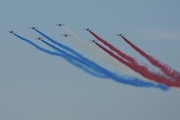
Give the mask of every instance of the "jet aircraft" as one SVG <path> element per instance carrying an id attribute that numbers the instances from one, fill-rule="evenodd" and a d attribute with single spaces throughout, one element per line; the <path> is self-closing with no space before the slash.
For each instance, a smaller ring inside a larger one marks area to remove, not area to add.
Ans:
<path id="1" fill-rule="evenodd" d="M 12 34 L 14 34 L 16 32 L 12 31 L 6 31 Z"/>
<path id="2" fill-rule="evenodd" d="M 55 24 L 58 26 L 65 26 L 62 24 Z"/>
<path id="3" fill-rule="evenodd" d="M 42 40 L 44 39 L 40 37 L 34 39 Z"/>
<path id="4" fill-rule="evenodd" d="M 89 40 L 92 42 L 97 42 L 97 40 Z"/>
<path id="5" fill-rule="evenodd" d="M 115 34 L 119 36 L 124 36 L 124 34 Z"/>
<path id="6" fill-rule="evenodd" d="M 66 37 L 70 36 L 71 35 L 65 34 L 60 35 Z"/>
<path id="7" fill-rule="evenodd" d="M 82 30 L 91 31 L 91 29 L 87 28 L 86 28 Z"/>
<path id="8" fill-rule="evenodd" d="M 34 30 L 39 29 L 35 27 L 29 27 L 29 29 L 33 29 Z"/>

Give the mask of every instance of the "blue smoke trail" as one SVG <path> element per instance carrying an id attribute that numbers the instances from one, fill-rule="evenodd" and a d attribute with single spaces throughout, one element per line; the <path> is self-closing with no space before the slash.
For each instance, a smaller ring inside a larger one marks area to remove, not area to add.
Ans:
<path id="1" fill-rule="evenodd" d="M 151 87 L 158 88 L 165 91 L 169 89 L 167 86 L 159 84 L 157 85 L 153 83 L 142 81 L 137 78 L 126 78 L 120 77 L 120 76 L 109 71 L 105 69 L 104 68 L 104 72 L 103 70 L 104 74 L 105 74 L 115 81 L 125 84 L 127 84 L 138 87 Z M 39 47 L 39 46 L 29 40 L 26 39 L 16 34 L 14 34 L 14 35 L 22 40 L 27 42 L 35 47 L 41 51 L 42 51 L 49 54 L 58 56 L 62 56 L 62 54 L 54 52 L 52 52 L 43 48 Z M 69 63 L 73 64 L 72 62 Z"/>
<path id="2" fill-rule="evenodd" d="M 84 62 L 86 62 L 92 66 L 95 66 L 96 68 L 97 64 L 84 57 L 79 53 L 68 47 L 54 40 L 40 31 L 36 29 L 34 30 L 50 41 L 60 47 L 66 50 L 80 58 L 83 59 Z M 57 48 L 56 50 L 58 51 Z"/>
<path id="3" fill-rule="evenodd" d="M 42 42 L 56 50 L 61 53 L 65 56 L 68 56 L 70 60 L 71 59 L 75 60 L 83 64 L 88 67 L 89 67 L 89 70 L 91 67 L 93 73 L 93 71 L 97 74 L 98 73 L 105 74 L 99 70 L 98 67 L 98 65 L 96 68 L 86 63 L 84 60 L 74 56 L 62 50 L 47 42 L 43 40 L 41 40 Z"/>
<path id="4" fill-rule="evenodd" d="M 57 56 L 62 57 L 65 59 L 73 65 L 74 65 L 80 68 L 86 72 L 97 77 L 103 78 L 107 78 L 107 76 L 103 74 L 104 75 L 97 74 L 93 72 L 88 70 L 86 67 L 82 66 L 82 64 L 80 60 L 79 63 L 81 64 L 79 64 L 72 59 L 68 56 L 66 56 L 66 55 L 62 53 L 52 52 L 39 46 L 31 41 L 24 38 L 14 33 L 15 36 L 26 42 L 30 44 L 39 50 L 48 54 Z M 77 59 L 76 59 L 77 61 L 79 60 Z"/>
<path id="5" fill-rule="evenodd" d="M 166 86 L 161 84 L 157 84 L 157 85 L 153 83 L 149 82 L 142 81 L 137 78 L 130 78 L 126 79 L 122 77 L 121 77 L 118 75 L 109 71 L 104 68 L 101 67 L 97 65 L 97 67 L 93 69 L 97 69 L 98 67 L 98 71 L 99 70 L 108 76 L 112 79 L 118 82 L 120 82 L 126 84 L 132 85 L 138 87 L 152 87 L 159 88 L 163 90 L 167 90 L 170 89 Z M 48 42 L 42 40 L 42 42 L 43 42 L 47 45 L 60 52 L 61 53 L 62 53 L 62 50 L 61 50 L 58 48 L 54 46 L 49 43 L 46 43 Z M 67 53 L 66 53 L 63 51 L 65 54 L 66 54 L 71 55 Z M 74 57 L 73 55 L 72 57 Z"/>
<path id="6" fill-rule="evenodd" d="M 53 43 L 66 50 L 78 56 L 79 57 L 81 57 L 81 55 L 70 48 L 54 40 L 40 31 L 35 29 L 35 31 L 39 33 L 40 34 Z"/>
<path id="7" fill-rule="evenodd" d="M 87 63 L 85 59 L 82 59 L 74 56 L 62 50 L 47 42 L 43 40 L 41 40 L 42 42 L 51 47 L 59 52 L 64 54 L 68 56 L 72 59 L 78 60 L 78 61 L 82 62 L 82 63 L 90 68 L 92 68 L 92 70 L 98 73 L 104 73 L 102 68 L 98 65 L 97 64 L 93 66 L 92 65 Z M 91 63 L 94 64 L 96 63 Z"/>

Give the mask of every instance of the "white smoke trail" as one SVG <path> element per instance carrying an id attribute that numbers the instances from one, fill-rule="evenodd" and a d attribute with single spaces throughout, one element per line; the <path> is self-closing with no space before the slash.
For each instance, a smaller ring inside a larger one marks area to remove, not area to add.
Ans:
<path id="1" fill-rule="evenodd" d="M 103 52 L 91 45 L 81 38 L 79 37 L 75 34 L 63 26 L 62 27 L 63 29 L 67 31 L 67 32 L 73 36 L 78 40 L 85 45 L 88 50 L 94 52 L 92 53 L 99 55 L 97 56 L 101 55 L 103 58 L 107 59 L 103 56 L 105 56 L 107 56 L 107 54 Z M 88 47 L 87 48 L 87 46 L 88 46 Z"/>
<path id="2" fill-rule="evenodd" d="M 84 48 L 83 49 L 85 48 L 81 46 L 86 46 L 85 49 L 87 51 L 100 58 L 104 60 L 109 63 L 113 64 L 115 67 L 116 65 L 113 61 L 112 63 L 112 59 L 111 59 L 109 55 L 108 57 L 108 54 L 104 52 L 103 52 L 91 45 L 81 38 L 79 37 L 75 34 L 63 26 L 62 27 L 63 29 L 67 31 L 67 32 L 73 36 L 83 44 L 85 45 L 80 45 L 80 47 Z M 78 45 L 78 47 L 80 43 L 77 43 L 76 41 L 77 44 L 75 45 Z M 75 44 L 75 40 L 74 42 Z"/>
<path id="3" fill-rule="evenodd" d="M 94 50 L 90 50 L 86 47 L 78 42 L 74 40 L 69 37 L 68 38 L 69 40 L 81 48 L 91 53 L 104 60 L 104 59 L 108 60 L 106 61 L 110 63 L 112 62 L 110 61 L 106 58 L 104 58 L 106 57 L 99 54 L 98 53 L 93 51 Z"/>

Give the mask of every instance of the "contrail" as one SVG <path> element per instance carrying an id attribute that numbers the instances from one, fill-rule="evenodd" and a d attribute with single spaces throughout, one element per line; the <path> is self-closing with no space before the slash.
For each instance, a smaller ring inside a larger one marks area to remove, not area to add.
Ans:
<path id="1" fill-rule="evenodd" d="M 163 73 L 172 78 L 179 81 L 180 79 L 180 73 L 175 70 L 174 70 L 169 66 L 163 63 L 162 63 L 156 59 L 146 53 L 142 50 L 136 46 L 126 38 L 123 36 L 121 36 L 126 43 L 127 43 L 138 52 L 144 57 L 152 64 L 160 69 Z"/>
<path id="2" fill-rule="evenodd" d="M 67 31 L 67 32 L 73 36 L 82 43 L 84 43 L 84 46 L 86 46 L 86 51 L 88 48 L 88 52 L 91 51 L 91 53 L 92 53 L 98 57 L 99 57 L 104 60 L 110 63 L 116 68 L 120 71 L 125 73 L 126 74 L 130 74 L 137 77 L 145 79 L 146 78 L 144 78 L 138 74 L 127 67 L 120 63 L 115 59 L 106 54 L 103 53 L 96 48 L 92 46 L 82 39 L 76 35 L 68 29 L 66 27 L 62 26 L 63 29 Z M 93 52 L 92 50 L 96 49 L 94 50 L 97 50 Z"/>
<path id="3" fill-rule="evenodd" d="M 52 52 L 39 46 L 31 41 L 18 35 L 14 33 L 15 36 L 26 42 L 30 44 L 39 50 L 45 53 L 52 55 L 58 56 L 63 58 L 73 65 L 76 66 L 81 69 L 88 73 L 97 77 L 103 78 L 107 78 L 107 76 L 103 74 L 104 75 L 97 74 L 93 72 L 88 70 L 87 67 L 84 67 L 81 62 L 83 61 L 77 61 L 79 60 L 77 59 L 72 60 L 74 59 L 70 59 L 70 57 L 65 55 L 62 53 Z M 77 63 L 79 62 L 80 64 Z M 78 62 L 75 62 L 76 61 Z"/>
<path id="4" fill-rule="evenodd" d="M 140 79 L 131 77 L 123 77 L 109 71 L 103 68 L 102 68 L 104 75 L 105 75 L 114 80 L 115 81 L 125 84 L 126 84 L 138 87 L 148 87 L 146 88 L 151 87 L 158 88 L 165 91 L 169 89 L 167 86 L 160 84 L 157 85 L 153 83 L 149 82 L 141 81 Z M 51 55 L 62 56 L 64 55 L 59 53 L 53 52 L 52 52 L 43 48 L 40 47 L 34 43 L 29 40 L 26 39 L 16 34 L 14 34 L 14 35 L 22 40 L 27 42 L 35 47 L 39 50 L 49 54 Z M 65 58 L 67 57 L 66 55 L 64 59 L 68 60 Z M 71 64 L 73 63 L 71 62 L 70 62 Z"/>
<path id="5" fill-rule="evenodd" d="M 180 87 L 180 84 L 177 84 L 177 82 L 171 82 L 169 79 L 162 76 L 160 76 L 156 74 L 152 73 L 147 70 L 145 70 L 136 66 L 134 66 L 126 61 L 119 57 L 109 50 L 99 44 L 95 42 L 95 44 L 101 48 L 105 51 L 110 55 L 117 59 L 118 60 L 122 63 L 126 65 L 132 69 L 136 72 L 140 74 L 144 77 L 150 80 L 152 80 L 158 83 L 166 85 L 170 87 Z"/>

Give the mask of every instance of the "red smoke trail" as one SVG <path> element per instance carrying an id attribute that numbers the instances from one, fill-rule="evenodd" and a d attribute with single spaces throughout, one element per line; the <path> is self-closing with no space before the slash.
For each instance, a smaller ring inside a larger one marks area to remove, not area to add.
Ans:
<path id="1" fill-rule="evenodd" d="M 147 54 L 142 50 L 136 46 L 123 36 L 121 36 L 125 42 L 126 42 L 133 48 L 143 56 L 152 64 L 157 67 L 164 73 L 168 76 L 174 79 L 179 80 L 180 80 L 180 73 L 179 73 L 175 70 L 172 69 L 167 65 L 160 62 L 151 56 Z M 178 78 L 175 78 L 176 77 Z"/>
<path id="2" fill-rule="evenodd" d="M 112 52 L 107 49 L 101 45 L 96 42 L 94 42 L 94 43 L 110 55 L 116 59 L 130 68 L 136 72 L 140 74 L 144 77 L 150 80 L 152 80 L 158 83 L 168 85 L 166 86 L 173 87 L 180 87 L 180 84 L 176 82 L 171 81 L 167 78 L 160 76 L 154 73 L 149 72 L 148 69 L 144 69 L 144 67 L 139 66 L 135 66 L 119 57 Z"/>
<path id="3" fill-rule="evenodd" d="M 89 31 L 95 38 L 96 36 L 96 40 L 97 39 L 107 46 L 108 47 L 119 55 L 133 64 L 137 64 L 136 60 L 133 58 L 127 55 L 119 50 L 109 43 L 101 38 L 97 35 L 91 31 Z"/>
<path id="4" fill-rule="evenodd" d="M 127 60 L 134 66 L 138 68 L 140 68 L 138 69 L 144 72 L 146 72 L 146 74 L 148 74 L 152 76 L 153 73 L 154 75 L 153 74 L 154 78 L 156 75 L 156 78 L 161 77 L 159 76 L 163 76 L 158 73 L 159 74 L 157 74 L 150 72 L 146 66 L 139 65 L 136 61 L 135 59 L 130 56 L 127 55 L 119 50 L 109 43 L 98 36 L 98 35 L 91 31 L 89 31 L 90 33 L 100 41 L 107 46 L 112 50 L 117 53 L 119 54 L 117 55 L 119 55 Z"/>

